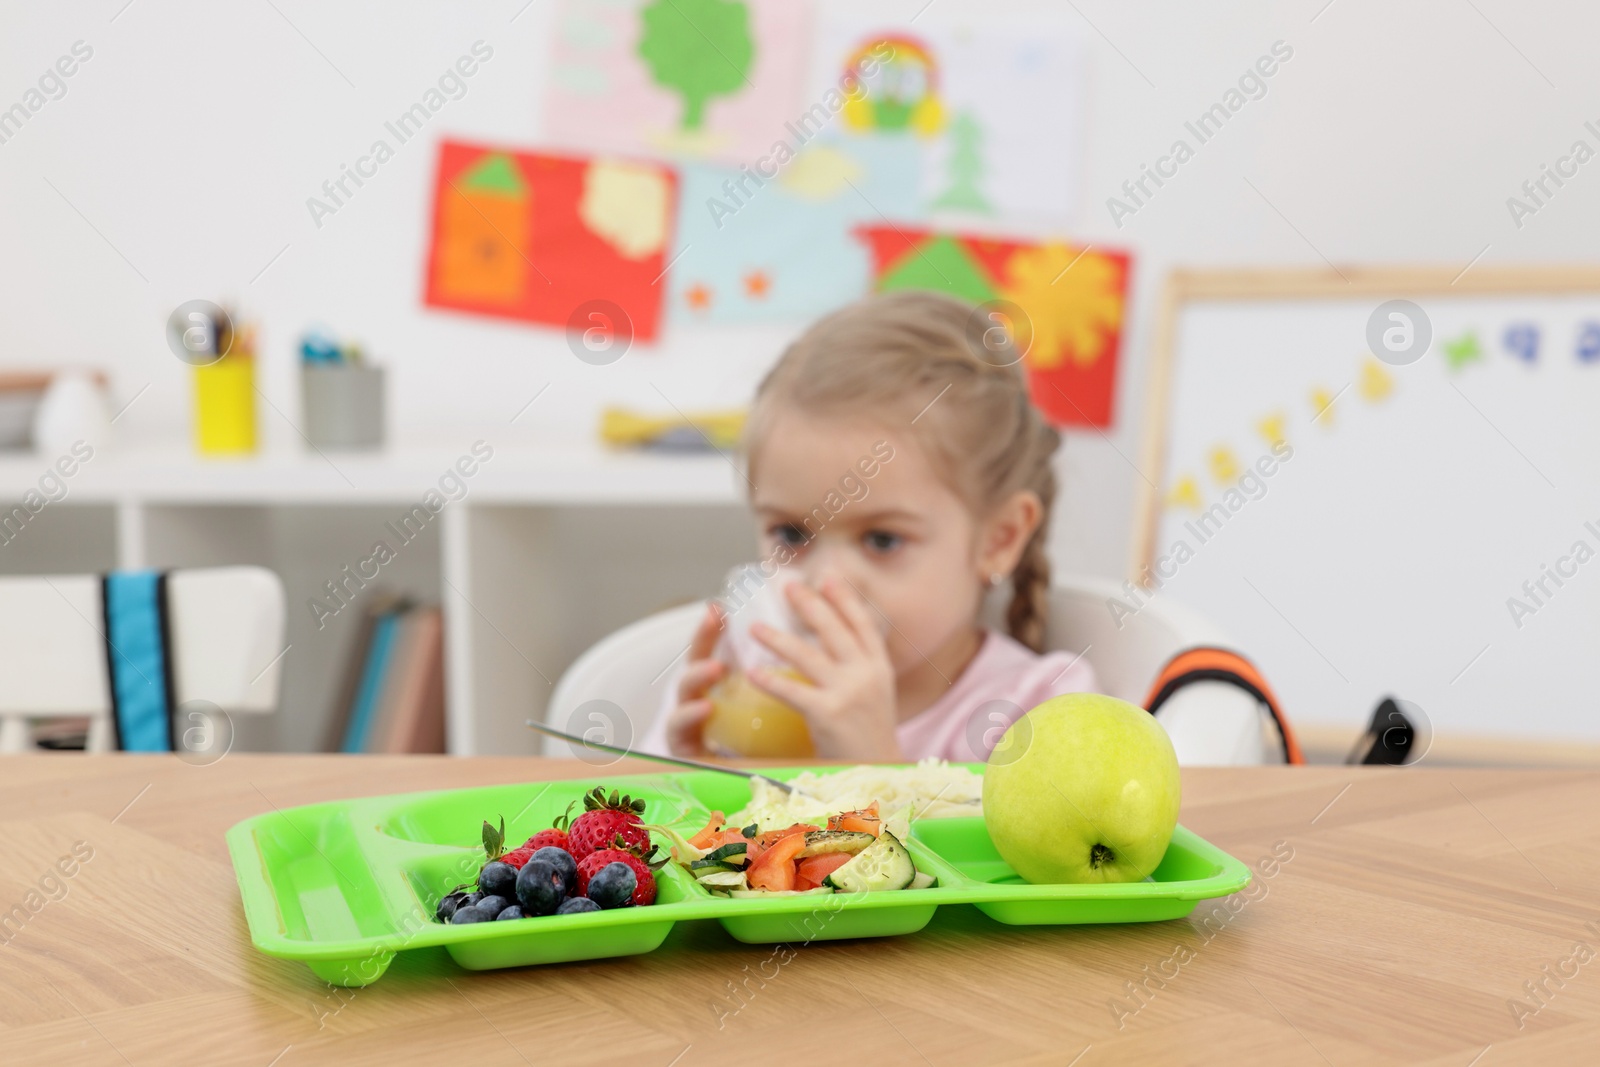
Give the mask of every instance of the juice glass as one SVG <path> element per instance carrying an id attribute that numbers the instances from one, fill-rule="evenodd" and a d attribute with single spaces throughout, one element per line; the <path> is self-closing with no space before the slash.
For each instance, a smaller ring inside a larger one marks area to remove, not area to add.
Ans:
<path id="1" fill-rule="evenodd" d="M 707 748 L 718 755 L 757 758 L 801 758 L 815 756 L 815 749 L 804 717 L 790 706 L 758 688 L 741 672 L 734 672 L 715 684 L 707 694 L 714 708 L 705 725 L 703 738 Z M 778 668 L 779 672 L 799 680 L 802 676 L 791 668 Z"/>

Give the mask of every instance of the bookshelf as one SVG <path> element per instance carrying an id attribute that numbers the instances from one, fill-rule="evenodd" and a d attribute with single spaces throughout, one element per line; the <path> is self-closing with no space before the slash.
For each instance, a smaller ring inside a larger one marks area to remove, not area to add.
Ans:
<path id="1" fill-rule="evenodd" d="M 645 614 L 713 592 L 727 569 L 755 552 L 738 476 L 724 457 L 611 454 L 597 447 L 495 447 L 491 460 L 476 463 L 429 522 L 401 521 L 472 449 L 468 440 L 456 446 L 362 454 L 270 454 L 239 460 L 201 460 L 179 450 L 103 449 L 66 482 L 66 496 L 49 503 L 0 546 L 0 574 L 85 573 L 116 567 L 188 567 L 256 562 L 283 577 L 289 603 L 282 703 L 278 715 L 243 718 L 235 723 L 238 748 L 271 751 L 315 751 L 323 741 L 341 673 L 354 647 L 363 599 L 385 589 L 441 606 L 444 614 L 447 748 L 452 754 L 535 754 L 539 746 L 521 723 L 542 712 L 553 683 L 578 654 L 605 634 Z M 319 619 L 307 602 L 337 581 L 381 540 L 394 552 L 367 587 L 351 594 L 351 608 Z M 7 510 L 35 486 L 49 459 L 29 452 L 0 458 L 0 502 Z"/>

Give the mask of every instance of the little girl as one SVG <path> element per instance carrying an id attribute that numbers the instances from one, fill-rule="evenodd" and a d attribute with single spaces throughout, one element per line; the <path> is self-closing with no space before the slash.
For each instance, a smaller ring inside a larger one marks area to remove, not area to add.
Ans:
<path id="1" fill-rule="evenodd" d="M 867 299 L 820 320 L 791 345 L 759 387 L 746 429 L 747 475 L 764 558 L 790 564 L 809 578 L 788 588 L 790 605 L 812 633 L 805 638 L 756 624 L 751 635 L 799 673 L 753 669 L 749 682 L 803 714 L 820 758 L 886 761 L 921 759 L 984 760 L 1009 723 L 1053 694 L 1094 689 L 1093 671 L 1082 659 L 1065 652 L 1041 653 L 1050 570 L 1045 547 L 1056 482 L 1051 462 L 1061 440 L 1030 405 L 1018 351 L 969 304 L 933 293 L 902 292 Z M 703 756 L 702 728 L 712 708 L 707 692 L 730 668 L 712 656 L 723 621 L 715 604 L 709 606 L 673 690 L 675 698 L 639 744 L 646 751 Z M 1007 584 L 1011 587 L 1005 634 L 983 628 L 979 616 L 989 589 Z"/>

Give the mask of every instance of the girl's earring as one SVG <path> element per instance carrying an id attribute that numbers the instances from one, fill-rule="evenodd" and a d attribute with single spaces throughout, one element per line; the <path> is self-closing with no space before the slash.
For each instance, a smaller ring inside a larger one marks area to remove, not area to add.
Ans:
<path id="1" fill-rule="evenodd" d="M 994 587 L 998 586 L 1004 581 L 1005 576 L 999 572 L 993 572 L 989 577 L 989 586 Z"/>

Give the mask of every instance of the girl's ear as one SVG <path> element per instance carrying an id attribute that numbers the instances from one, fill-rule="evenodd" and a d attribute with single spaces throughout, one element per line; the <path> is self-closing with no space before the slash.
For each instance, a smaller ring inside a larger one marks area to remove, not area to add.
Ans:
<path id="1" fill-rule="evenodd" d="M 1040 496 L 1032 490 L 1019 490 L 996 507 L 979 531 L 977 564 L 980 581 L 987 583 L 994 574 L 1009 576 L 1015 569 L 1031 537 L 1043 519 L 1043 506 Z"/>

